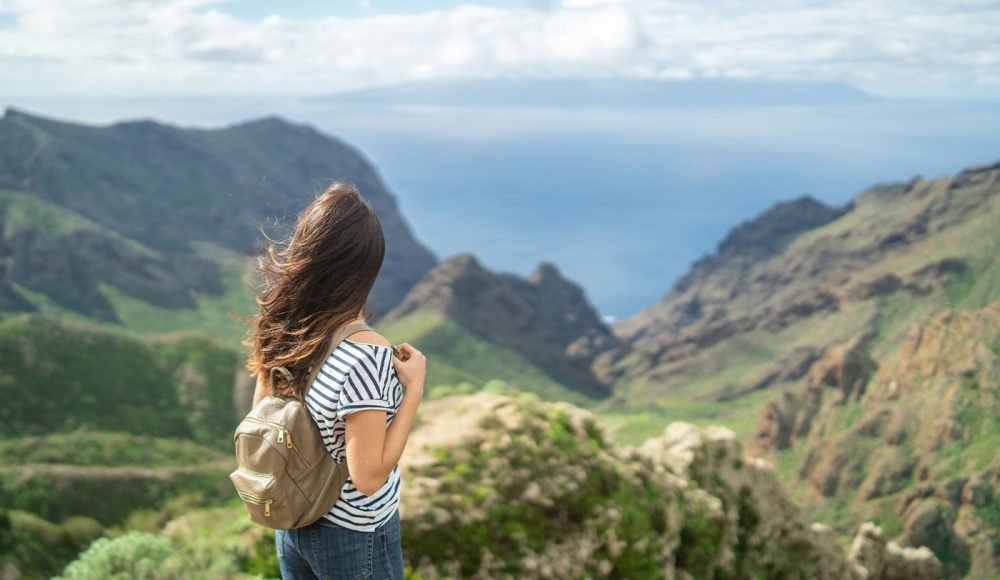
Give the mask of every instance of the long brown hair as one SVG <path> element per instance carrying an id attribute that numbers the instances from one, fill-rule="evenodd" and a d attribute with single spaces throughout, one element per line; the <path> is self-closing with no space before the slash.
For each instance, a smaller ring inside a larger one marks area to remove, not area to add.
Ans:
<path id="1" fill-rule="evenodd" d="M 372 314 L 366 303 L 384 259 L 385 244 L 381 223 L 368 201 L 363 198 L 354 185 L 346 182 L 334 182 L 298 215 L 293 235 L 279 251 L 277 242 L 269 238 L 266 253 L 257 260 L 263 289 L 255 296 L 259 311 L 257 316 L 246 319 L 250 326 L 245 344 L 250 347 L 247 368 L 252 376 L 262 375 L 276 396 L 300 396 L 311 365 L 320 351 L 325 352 L 332 335 L 338 328 L 362 315 L 367 319 Z"/>

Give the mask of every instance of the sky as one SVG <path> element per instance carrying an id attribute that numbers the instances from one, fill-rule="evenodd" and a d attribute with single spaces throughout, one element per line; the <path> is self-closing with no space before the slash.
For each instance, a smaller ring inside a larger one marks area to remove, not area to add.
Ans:
<path id="1" fill-rule="evenodd" d="M 843 81 L 879 95 L 896 97 L 993 99 L 1000 90 L 1000 2 L 977 0 L 552 0 L 432 1 L 392 0 L 0 0 L 0 90 L 7 95 L 264 95 L 325 93 L 415 80 L 478 78 L 745 78 Z"/>

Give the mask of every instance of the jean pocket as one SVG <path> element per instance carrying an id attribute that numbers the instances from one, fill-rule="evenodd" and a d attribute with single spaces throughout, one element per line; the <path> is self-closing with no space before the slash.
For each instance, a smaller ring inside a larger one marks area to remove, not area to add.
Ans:
<path id="1" fill-rule="evenodd" d="M 276 553 L 278 558 L 284 558 L 284 530 L 275 530 L 274 536 L 275 538 Z"/>
<path id="2" fill-rule="evenodd" d="M 360 532 L 337 526 L 313 526 L 311 532 L 313 537 L 315 558 L 320 569 L 324 571 L 323 577 L 354 579 L 365 579 L 373 577 L 374 552 L 376 548 L 375 536 L 374 532 Z"/>

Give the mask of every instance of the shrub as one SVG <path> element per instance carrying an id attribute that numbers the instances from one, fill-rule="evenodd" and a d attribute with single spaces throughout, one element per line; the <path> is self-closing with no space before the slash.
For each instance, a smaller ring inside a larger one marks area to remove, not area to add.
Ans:
<path id="1" fill-rule="evenodd" d="M 67 567 L 60 578 L 67 580 L 118 579 L 152 580 L 162 578 L 175 578 L 174 571 L 167 568 L 168 559 L 176 553 L 167 539 L 140 532 L 131 532 L 114 539 L 103 538 L 96 541 L 76 560 Z"/>

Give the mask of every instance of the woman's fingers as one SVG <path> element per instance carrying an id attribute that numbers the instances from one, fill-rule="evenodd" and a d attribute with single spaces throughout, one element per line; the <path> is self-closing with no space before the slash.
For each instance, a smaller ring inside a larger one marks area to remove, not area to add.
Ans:
<path id="1" fill-rule="evenodd" d="M 423 353 L 415 348 L 410 344 L 405 342 L 398 345 L 401 355 L 400 360 L 405 361 L 409 360 L 413 357 L 424 357 Z"/>

